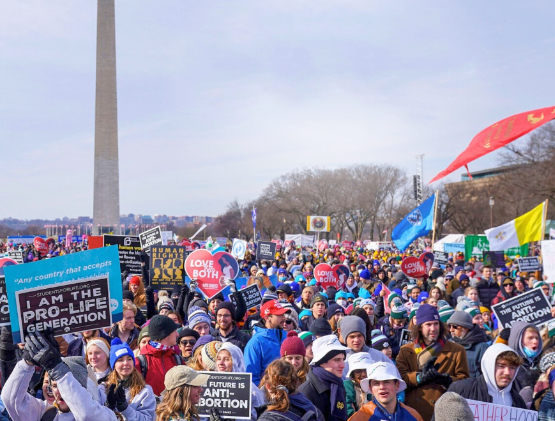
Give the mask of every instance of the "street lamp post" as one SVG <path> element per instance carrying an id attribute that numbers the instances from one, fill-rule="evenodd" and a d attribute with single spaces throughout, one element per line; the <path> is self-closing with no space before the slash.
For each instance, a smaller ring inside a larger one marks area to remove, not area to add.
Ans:
<path id="1" fill-rule="evenodd" d="M 490 211 L 490 228 L 493 228 L 493 207 L 495 203 L 493 195 L 492 197 L 491 195 L 489 199 Z"/>

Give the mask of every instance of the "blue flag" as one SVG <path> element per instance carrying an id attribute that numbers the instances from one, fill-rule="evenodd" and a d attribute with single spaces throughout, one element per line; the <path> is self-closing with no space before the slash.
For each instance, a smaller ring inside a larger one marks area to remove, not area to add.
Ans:
<path id="1" fill-rule="evenodd" d="M 252 213 L 251 211 L 253 226 L 253 228 L 256 229 L 256 208 L 253 208 Z"/>
<path id="2" fill-rule="evenodd" d="M 393 229 L 391 237 L 397 248 L 401 251 L 406 250 L 411 243 L 418 238 L 427 235 L 433 228 L 434 212 L 435 206 L 436 194 L 434 194 L 419 206 L 413 210 Z"/>

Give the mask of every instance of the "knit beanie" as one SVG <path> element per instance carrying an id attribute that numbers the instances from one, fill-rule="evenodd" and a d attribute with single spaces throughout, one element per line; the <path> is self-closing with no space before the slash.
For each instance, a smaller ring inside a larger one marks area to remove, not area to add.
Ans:
<path id="1" fill-rule="evenodd" d="M 378 329 L 374 329 L 372 332 L 372 348 L 380 351 L 391 346 L 389 342 L 387 337 Z"/>
<path id="2" fill-rule="evenodd" d="M 268 301 L 277 300 L 278 298 L 277 294 L 276 292 L 269 289 L 268 289 L 263 293 L 262 304 L 263 304 Z"/>
<path id="3" fill-rule="evenodd" d="M 533 289 L 537 288 L 541 288 L 542 286 L 546 285 L 546 283 L 542 281 L 538 280 L 537 280 L 533 282 Z"/>
<path id="4" fill-rule="evenodd" d="M 215 311 L 215 315 L 217 316 L 218 312 L 222 309 L 228 310 L 230 313 L 233 320 L 236 321 L 235 317 L 235 306 L 232 302 L 228 301 L 222 301 L 222 302 L 218 304 Z"/>
<path id="5" fill-rule="evenodd" d="M 208 313 L 208 305 L 201 297 L 193 299 L 189 305 L 188 310 L 188 314 L 190 313 L 192 308 L 195 307 L 200 308 L 204 308 L 206 313 L 207 311 Z"/>
<path id="6" fill-rule="evenodd" d="M 308 309 L 303 309 L 299 314 L 299 318 L 301 321 L 304 317 L 308 317 L 312 316 L 312 311 Z"/>
<path id="7" fill-rule="evenodd" d="M 404 319 L 408 318 L 408 312 L 407 308 L 403 305 L 398 305 L 391 308 L 391 315 L 390 313 L 391 318 L 396 319 Z"/>
<path id="8" fill-rule="evenodd" d="M 74 378 L 85 388 L 87 388 L 88 371 L 84 359 L 80 356 L 72 356 L 68 357 L 63 357 L 62 360 L 68 367 Z"/>
<path id="9" fill-rule="evenodd" d="M 222 346 L 222 342 L 218 341 L 212 341 L 205 345 L 202 349 L 201 353 L 202 357 L 202 361 L 206 369 L 210 371 L 216 371 L 216 360 L 218 352 Z"/>
<path id="10" fill-rule="evenodd" d="M 336 288 L 332 286 L 328 286 L 330 287 L 326 288 L 325 294 L 327 297 L 329 301 L 333 301 L 337 298 L 336 295 L 338 292 Z"/>
<path id="11" fill-rule="evenodd" d="M 111 341 L 110 356 L 110 366 L 113 371 L 115 363 L 118 359 L 126 355 L 130 356 L 133 360 L 133 365 L 135 365 L 135 357 L 133 352 L 127 343 L 123 343 L 119 338 L 116 338 Z"/>
<path id="12" fill-rule="evenodd" d="M 323 318 L 318 318 L 320 319 L 315 319 L 309 326 L 309 330 L 316 336 L 318 337 L 325 336 L 332 334 L 332 331 L 331 326 L 327 320 Z"/>
<path id="13" fill-rule="evenodd" d="M 491 313 L 491 310 L 486 307 L 482 306 L 479 307 L 480 311 L 482 314 L 487 313 Z"/>
<path id="14" fill-rule="evenodd" d="M 432 321 L 440 321 L 438 310 L 434 307 L 429 304 L 423 304 L 418 308 L 416 315 L 416 324 L 421 325 L 424 323 Z"/>
<path id="15" fill-rule="evenodd" d="M 551 352 L 547 353 L 541 358 L 539 363 L 539 367 L 542 373 L 544 373 L 553 366 L 555 365 L 555 352 Z"/>
<path id="16" fill-rule="evenodd" d="M 360 273 L 360 278 L 364 280 L 369 280 L 371 279 L 371 275 L 369 270 L 367 269 L 363 269 Z"/>
<path id="17" fill-rule="evenodd" d="M 357 316 L 344 316 L 339 322 L 338 328 L 340 328 L 343 339 L 346 343 L 347 338 L 350 334 L 356 332 L 360 332 L 363 336 L 366 341 L 366 325 L 363 319 Z"/>
<path id="18" fill-rule="evenodd" d="M 306 355 L 306 351 L 304 343 L 302 339 L 298 337 L 297 331 L 288 331 L 286 339 L 283 342 L 281 346 L 280 353 L 282 357 L 293 355 L 302 355 L 303 357 Z"/>
<path id="19" fill-rule="evenodd" d="M 414 303 L 409 314 L 409 321 L 415 316 L 418 309 L 421 305 L 420 303 Z"/>
<path id="20" fill-rule="evenodd" d="M 134 300 L 134 296 L 132 292 L 129 290 L 124 290 L 122 293 L 122 299 L 127 299 L 132 301 Z"/>
<path id="21" fill-rule="evenodd" d="M 423 291 L 418 295 L 417 300 L 418 303 L 421 303 L 429 298 L 429 293 L 425 291 Z"/>
<path id="22" fill-rule="evenodd" d="M 454 392 L 446 392 L 435 402 L 434 415 L 436 421 L 474 421 L 475 418 L 466 399 Z"/>
<path id="23" fill-rule="evenodd" d="M 87 342 L 86 346 L 86 350 L 88 353 L 89 348 L 94 345 L 101 349 L 106 355 L 108 359 L 110 356 L 110 345 L 102 338 L 98 337 L 92 339 Z"/>
<path id="24" fill-rule="evenodd" d="M 192 329 L 197 325 L 204 322 L 210 325 L 211 321 L 210 317 L 201 309 L 199 307 L 199 310 L 197 311 L 192 312 L 189 316 L 188 327 Z"/>
<path id="25" fill-rule="evenodd" d="M 321 293 L 318 293 L 314 295 L 311 301 L 310 307 L 312 308 L 314 304 L 318 302 L 323 302 L 325 305 L 327 309 L 328 305 L 328 301 L 326 297 Z"/>
<path id="26" fill-rule="evenodd" d="M 138 337 L 138 341 L 137 344 L 141 344 L 140 343 L 144 337 L 149 337 L 149 330 L 148 326 L 145 326 L 140 332 Z"/>
<path id="27" fill-rule="evenodd" d="M 463 310 L 466 312 L 473 318 L 477 315 L 482 314 L 479 312 L 481 311 L 477 309 L 472 307 L 470 307 Z"/>
<path id="28" fill-rule="evenodd" d="M 192 329 L 188 328 L 183 328 L 179 334 L 178 341 L 178 342 L 184 337 L 193 337 L 198 341 L 200 337 L 199 333 L 196 331 Z"/>
<path id="29" fill-rule="evenodd" d="M 401 296 L 399 294 L 395 293 L 391 293 L 388 298 L 388 304 L 390 308 L 392 306 L 392 302 L 394 299 L 398 299 L 398 301 L 402 304 Z"/>
<path id="30" fill-rule="evenodd" d="M 362 299 L 360 302 L 359 306 L 362 308 L 366 305 L 371 305 L 374 309 L 376 305 L 371 299 Z"/>
<path id="31" fill-rule="evenodd" d="M 308 331 L 304 331 L 306 332 L 301 332 L 299 336 L 301 340 L 302 340 L 305 347 L 305 348 L 316 340 L 316 337 L 312 332 Z"/>
<path id="32" fill-rule="evenodd" d="M 201 337 L 200 337 L 195 344 L 192 351 L 194 355 L 194 353 L 196 349 L 209 343 L 210 342 L 214 341 L 214 337 L 211 335 L 205 335 Z"/>
<path id="33" fill-rule="evenodd" d="M 175 323 L 172 319 L 167 316 L 163 315 L 154 315 L 150 321 L 148 328 L 149 335 L 152 341 L 156 341 L 157 342 L 167 337 L 178 329 L 180 326 Z"/>
<path id="34" fill-rule="evenodd" d="M 471 329 L 473 327 L 472 318 L 466 311 L 455 311 L 450 317 L 447 322 L 447 324 L 461 326 L 467 329 Z"/>
<path id="35" fill-rule="evenodd" d="M 448 322 L 447 321 L 450 317 L 455 311 L 456 310 L 447 304 L 439 308 L 438 312 L 440 316 L 440 320 L 444 323 Z"/>
<path id="36" fill-rule="evenodd" d="M 138 276 L 134 276 L 130 279 L 129 283 L 130 285 L 134 285 L 139 286 L 140 284 L 140 278 Z"/>
<path id="37" fill-rule="evenodd" d="M 158 304 L 158 310 L 159 312 L 163 310 L 174 311 L 174 307 L 172 302 L 167 300 L 163 301 Z"/>
<path id="38" fill-rule="evenodd" d="M 336 303 L 334 303 L 330 305 L 327 310 L 327 318 L 330 319 L 336 314 L 339 313 L 345 313 L 345 309 L 340 305 Z"/>

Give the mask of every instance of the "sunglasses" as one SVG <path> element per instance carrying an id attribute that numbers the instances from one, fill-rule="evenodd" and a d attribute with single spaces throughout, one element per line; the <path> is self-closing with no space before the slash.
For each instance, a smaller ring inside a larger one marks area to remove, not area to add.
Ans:
<path id="1" fill-rule="evenodd" d="M 449 325 L 449 327 L 456 330 L 460 329 L 460 326 L 456 325 Z"/>
<path id="2" fill-rule="evenodd" d="M 190 345 L 193 346 L 196 344 L 196 340 L 184 340 L 180 341 L 180 344 L 184 346 Z"/>
<path id="3" fill-rule="evenodd" d="M 284 321 L 286 322 L 285 323 L 288 325 L 293 324 L 293 321 L 288 319 Z"/>

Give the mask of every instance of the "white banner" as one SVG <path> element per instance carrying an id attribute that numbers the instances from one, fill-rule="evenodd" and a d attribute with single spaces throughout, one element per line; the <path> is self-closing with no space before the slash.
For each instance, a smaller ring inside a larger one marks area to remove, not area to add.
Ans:
<path id="1" fill-rule="evenodd" d="M 236 239 L 233 239 L 233 243 L 231 253 L 235 258 L 239 259 L 243 259 L 246 251 L 247 249 L 247 242 L 243 240 L 238 239 L 234 238 Z"/>
<path id="2" fill-rule="evenodd" d="M 467 399 L 467 401 L 474 416 L 475 421 L 509 421 L 513 420 L 524 421 L 537 421 L 538 417 L 538 412 L 536 411 L 529 410 L 506 406 L 485 402 L 478 401 Z"/>
<path id="3" fill-rule="evenodd" d="M 555 240 L 542 240 L 541 243 L 541 253 L 543 269 L 543 274 L 547 276 L 546 282 L 551 283 L 555 283 Z"/>
<path id="4" fill-rule="evenodd" d="M 290 240 L 294 241 L 296 246 L 314 246 L 314 235 L 290 234 L 286 234 L 285 237 L 285 241 Z"/>

